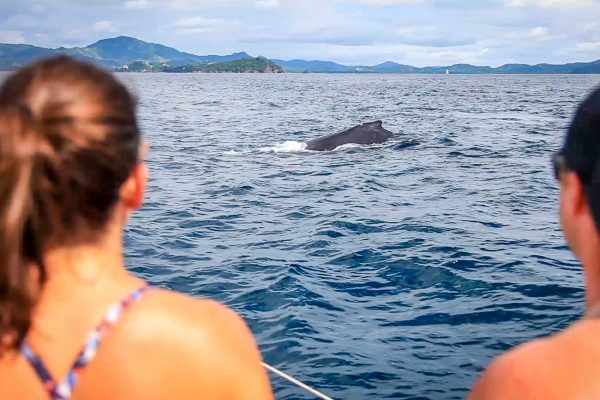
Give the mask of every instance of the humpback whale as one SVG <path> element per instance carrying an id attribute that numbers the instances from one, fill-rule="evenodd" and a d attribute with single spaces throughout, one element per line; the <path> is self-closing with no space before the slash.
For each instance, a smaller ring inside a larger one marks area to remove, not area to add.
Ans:
<path id="1" fill-rule="evenodd" d="M 393 133 L 387 130 L 382 127 L 382 121 L 375 121 L 356 126 L 341 132 L 311 140 L 307 144 L 306 150 L 323 151 L 332 150 L 339 146 L 350 143 L 357 144 L 371 144 L 382 143 L 392 137 Z"/>

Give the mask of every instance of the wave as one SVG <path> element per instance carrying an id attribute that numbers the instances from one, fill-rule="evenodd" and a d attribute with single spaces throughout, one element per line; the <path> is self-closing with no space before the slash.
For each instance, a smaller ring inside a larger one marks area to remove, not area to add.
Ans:
<path id="1" fill-rule="evenodd" d="M 222 153 L 225 155 L 234 155 L 254 153 L 256 152 L 263 153 L 289 153 L 308 152 L 312 152 L 311 150 L 307 150 L 307 142 L 289 141 L 283 141 L 275 144 L 271 146 L 267 146 L 255 148 L 249 147 L 238 149 L 231 149 Z M 370 144 L 368 145 L 352 143 L 348 143 L 339 146 L 332 150 L 334 152 L 360 148 L 370 148 L 385 147 L 385 144 Z"/>
<path id="2" fill-rule="evenodd" d="M 258 151 L 262 153 L 285 153 L 300 152 L 306 150 L 307 145 L 305 142 L 291 141 L 286 141 L 282 143 L 278 143 L 273 146 L 259 148 Z"/>

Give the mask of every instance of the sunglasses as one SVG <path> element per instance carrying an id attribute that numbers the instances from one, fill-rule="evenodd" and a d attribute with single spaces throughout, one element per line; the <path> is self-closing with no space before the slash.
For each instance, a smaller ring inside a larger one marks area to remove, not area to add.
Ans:
<path id="1" fill-rule="evenodd" d="M 553 154 L 552 161 L 554 176 L 556 180 L 560 180 L 560 176 L 562 173 L 570 171 L 570 168 L 569 168 L 565 158 L 561 151 L 557 151 L 554 155 Z"/>

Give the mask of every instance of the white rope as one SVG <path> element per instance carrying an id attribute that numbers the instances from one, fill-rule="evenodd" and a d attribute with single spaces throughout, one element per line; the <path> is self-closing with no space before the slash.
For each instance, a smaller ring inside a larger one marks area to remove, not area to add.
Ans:
<path id="1" fill-rule="evenodd" d="M 333 400 L 332 398 L 307 385 L 302 382 L 283 372 L 274 367 L 262 362 L 262 366 L 274 373 L 296 385 L 306 390 L 312 394 L 324 400 Z"/>

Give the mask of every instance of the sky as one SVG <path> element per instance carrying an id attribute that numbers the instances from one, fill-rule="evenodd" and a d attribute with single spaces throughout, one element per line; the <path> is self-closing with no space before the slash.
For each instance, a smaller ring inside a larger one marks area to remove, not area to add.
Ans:
<path id="1" fill-rule="evenodd" d="M 0 43 L 24 43 L 47 47 L 64 47 L 84 46 L 104 38 L 126 35 L 200 55 L 225 54 L 242 51 L 275 59 L 329 60 L 351 65 L 372 65 L 387 61 L 418 66 L 448 65 L 458 63 L 497 66 L 507 63 L 560 63 L 600 60 L 600 0 L 233 0 L 112 0 L 94 1 L 88 0 L 14 1 L 0 0 Z"/>

